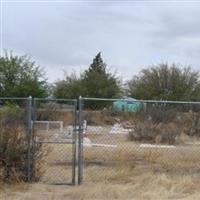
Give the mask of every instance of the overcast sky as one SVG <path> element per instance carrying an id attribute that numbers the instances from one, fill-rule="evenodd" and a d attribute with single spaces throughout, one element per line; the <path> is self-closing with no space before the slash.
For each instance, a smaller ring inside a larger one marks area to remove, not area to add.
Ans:
<path id="1" fill-rule="evenodd" d="M 194 2 L 146 1 L 141 2 L 131 1 L 127 2 L 111 1 L 107 2 L 103 1 L 77 1 L 72 2 L 56 1 L 52 2 L 28 1 L 11 1 L 7 0 L 2 2 L 2 45 L 3 49 L 10 50 L 18 54 L 28 54 L 40 65 L 46 68 L 49 81 L 52 82 L 63 77 L 63 69 L 69 73 L 74 69 L 77 71 L 86 69 L 89 65 L 96 54 L 101 51 L 104 60 L 112 71 L 117 71 L 118 75 L 122 77 L 126 80 L 139 72 L 141 68 L 151 65 L 163 62 L 177 62 L 184 65 L 191 64 L 194 69 L 200 69 L 200 2 Z"/>

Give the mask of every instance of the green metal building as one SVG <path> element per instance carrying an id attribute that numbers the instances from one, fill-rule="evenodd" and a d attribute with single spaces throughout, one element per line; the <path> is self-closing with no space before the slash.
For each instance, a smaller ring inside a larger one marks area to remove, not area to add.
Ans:
<path id="1" fill-rule="evenodd" d="M 127 99 L 118 100 L 114 102 L 113 103 L 113 108 L 118 111 L 127 112 L 136 112 L 142 109 L 143 108 L 143 104 L 142 103 L 137 101 L 136 99 L 130 98 L 125 98 Z"/>

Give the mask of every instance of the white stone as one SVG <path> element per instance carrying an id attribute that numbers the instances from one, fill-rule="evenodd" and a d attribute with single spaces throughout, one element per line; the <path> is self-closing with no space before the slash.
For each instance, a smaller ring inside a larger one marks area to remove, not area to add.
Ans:
<path id="1" fill-rule="evenodd" d="M 92 147 L 92 143 L 90 139 L 86 137 L 84 137 L 83 140 L 83 146 L 88 147 Z"/>
<path id="2" fill-rule="evenodd" d="M 129 129 L 127 129 L 123 128 L 121 124 L 117 123 L 112 126 L 110 131 L 108 132 L 111 134 L 128 134 L 129 133 Z"/>

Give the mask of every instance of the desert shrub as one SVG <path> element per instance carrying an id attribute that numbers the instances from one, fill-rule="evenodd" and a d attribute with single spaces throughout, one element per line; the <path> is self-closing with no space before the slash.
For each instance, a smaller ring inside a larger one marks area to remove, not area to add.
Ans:
<path id="1" fill-rule="evenodd" d="M 115 113 L 111 113 L 113 114 L 111 116 L 105 115 L 106 114 L 102 111 L 96 111 L 88 110 L 84 112 L 84 116 L 83 116 L 85 120 L 86 120 L 88 125 L 96 125 L 101 126 L 106 125 L 110 125 L 114 124 L 117 117 Z"/>
<path id="2" fill-rule="evenodd" d="M 35 120 L 40 121 L 63 121 L 65 126 L 66 125 L 73 124 L 75 120 L 74 117 L 74 112 L 75 108 L 73 104 L 69 102 L 68 104 L 65 102 L 60 102 L 58 103 L 53 101 L 51 102 L 43 102 L 38 101 L 35 107 L 36 107 L 34 114 Z"/>
<path id="3" fill-rule="evenodd" d="M 112 103 L 113 105 L 112 101 L 107 101 L 91 100 L 85 100 L 83 103 L 83 108 L 90 110 L 96 111 L 97 110 L 103 110 L 104 108 L 108 108 L 112 107 Z"/>
<path id="4" fill-rule="evenodd" d="M 120 121 L 135 121 L 136 117 L 136 113 L 132 112 L 128 112 L 118 111 L 114 109 L 104 109 L 101 113 L 103 118 L 114 118 L 112 117 L 120 119 Z"/>
<path id="5" fill-rule="evenodd" d="M 32 155 L 32 160 L 29 162 L 31 163 L 30 168 L 32 172 L 33 170 L 33 159 L 42 159 L 42 155 L 40 152 L 41 147 L 39 146 L 36 147 L 32 145 L 31 138 L 28 138 L 26 126 L 27 125 L 25 117 L 25 110 L 15 105 L 11 104 L 1 107 L 0 112 L 0 181 L 14 183 L 12 182 L 27 181 L 27 176 L 28 158 L 27 160 L 28 152 L 28 141 L 31 141 L 31 146 L 30 151 Z M 35 172 L 41 170 L 38 168 L 34 169 Z"/>
<path id="6" fill-rule="evenodd" d="M 156 142 L 154 143 L 161 143 L 174 144 L 176 142 L 176 138 L 181 134 L 182 130 L 182 128 L 176 125 L 178 124 L 171 122 L 167 124 L 165 123 L 161 123 L 156 126 L 156 132 L 157 134 L 154 141 Z"/>
<path id="7" fill-rule="evenodd" d="M 26 139 L 23 128 L 19 126 L 9 126 L 2 128 L 1 126 L 0 135 L 1 135 L 0 140 L 0 179 L 4 181 L 18 181 L 25 180 L 26 178 L 26 164 L 27 148 L 27 144 Z"/>
<path id="8" fill-rule="evenodd" d="M 23 116 L 23 112 L 21 108 L 18 106 L 14 104 L 9 104 L 9 103 L 2 107 L 1 106 L 0 115 L 0 179 L 4 181 L 14 181 L 25 180 L 26 176 L 26 169 L 27 139 L 25 133 Z"/>
<path id="9" fill-rule="evenodd" d="M 83 118 L 86 120 L 88 125 L 104 125 L 105 123 L 105 122 L 102 118 L 102 116 L 101 111 L 96 111 L 88 110 L 83 113 Z"/>
<path id="10" fill-rule="evenodd" d="M 48 146 L 48 144 L 36 143 L 31 150 L 32 152 L 32 156 L 33 162 L 31 166 L 32 170 L 31 173 L 31 180 L 36 182 L 40 180 L 45 172 L 46 172 L 47 168 L 45 167 L 44 167 L 46 162 L 45 161 L 46 156 L 49 156 L 47 155 L 53 151 L 51 150 L 53 150 L 51 146 Z"/>
<path id="11" fill-rule="evenodd" d="M 167 106 L 156 106 L 152 106 L 136 114 L 138 120 L 135 126 L 134 130 L 129 133 L 129 139 L 139 141 L 146 141 L 156 143 L 163 143 L 172 144 L 178 141 L 178 137 L 179 139 L 181 134 L 191 136 L 200 137 L 200 113 L 189 109 L 189 104 L 187 110 L 180 110 L 180 105 L 175 107 L 175 105 Z"/>
<path id="12" fill-rule="evenodd" d="M 156 129 L 155 125 L 154 125 L 150 122 L 144 122 L 146 123 L 138 122 L 135 126 L 133 131 L 130 131 L 128 136 L 129 140 L 142 141 L 144 141 L 153 142 L 153 141 L 155 138 L 157 134 L 156 133 Z"/>
<path id="13" fill-rule="evenodd" d="M 119 119 L 122 118 L 122 114 L 124 113 L 111 109 L 103 109 L 101 112 L 101 120 L 102 120 L 104 124 L 108 125 L 112 125 L 117 122 L 121 120 Z"/>
<path id="14" fill-rule="evenodd" d="M 141 141 L 145 142 L 160 143 L 172 144 L 176 142 L 176 137 L 178 137 L 182 131 L 182 127 L 178 121 L 178 117 L 180 117 L 180 113 L 177 112 L 175 108 L 167 106 L 161 105 L 163 106 L 153 106 L 152 104 L 152 106 L 136 114 L 138 120 L 134 127 L 134 131 L 130 131 L 129 136 L 128 135 L 129 140 Z M 180 119 L 181 123 L 182 119 Z"/>
<path id="15" fill-rule="evenodd" d="M 158 106 L 153 105 L 149 106 L 145 109 L 137 113 L 137 117 L 141 120 L 144 121 L 148 120 L 153 122 L 151 123 L 157 123 L 155 124 L 162 123 L 168 123 L 173 121 L 177 116 L 177 110 L 175 108 L 167 106 Z"/>
<path id="16" fill-rule="evenodd" d="M 59 108 L 59 104 L 58 104 L 54 102 L 47 102 L 45 103 L 37 102 L 36 112 L 36 116 L 35 116 L 37 120 L 44 121 L 54 121 L 58 120 L 59 116 L 60 113 L 58 112 Z"/>
<path id="17" fill-rule="evenodd" d="M 190 119 L 186 128 L 186 133 L 190 136 L 195 136 L 200 137 L 200 113 L 190 113 Z"/>
<path id="18" fill-rule="evenodd" d="M 129 122 L 133 122 L 136 120 L 135 113 L 125 112 L 118 111 L 111 109 L 105 109 L 98 111 L 94 111 L 90 110 L 84 111 L 84 116 L 83 116 L 86 121 L 87 121 L 88 125 L 112 125 L 115 123 L 121 123 L 129 121 Z"/>
<path id="19" fill-rule="evenodd" d="M 157 143 L 174 144 L 176 140 L 176 137 L 180 135 L 181 131 L 179 127 L 174 123 L 167 123 L 169 124 L 164 123 L 154 124 L 151 122 L 143 122 L 145 123 L 139 122 L 136 126 L 135 124 L 134 130 L 129 132 L 128 138 L 130 140 L 146 142 Z"/>

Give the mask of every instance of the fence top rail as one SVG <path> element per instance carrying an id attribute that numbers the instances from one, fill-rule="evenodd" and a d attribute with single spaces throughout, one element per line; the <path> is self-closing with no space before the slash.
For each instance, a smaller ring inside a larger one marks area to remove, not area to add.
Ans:
<path id="1" fill-rule="evenodd" d="M 81 99 L 90 101 L 94 100 L 99 101 L 130 101 L 134 102 L 149 103 L 156 103 L 171 104 L 191 104 L 200 105 L 200 102 L 188 101 L 172 101 L 156 100 L 144 100 L 128 99 L 116 99 L 100 98 L 84 98 L 84 97 Z"/>
<path id="2" fill-rule="evenodd" d="M 31 97 L 0 97 L 0 100 L 27 100 Z"/>
<path id="3" fill-rule="evenodd" d="M 38 101 L 42 100 L 41 101 L 45 100 L 43 101 L 66 101 L 73 102 L 77 102 L 77 99 L 70 99 L 56 98 L 34 98 L 34 100 Z"/>
<path id="4" fill-rule="evenodd" d="M 77 102 L 77 99 L 69 99 L 55 98 L 32 98 L 35 100 L 39 100 L 37 101 L 41 100 L 56 101 L 66 101 Z M 27 100 L 33 97 L 0 97 L 0 100 Z"/>

